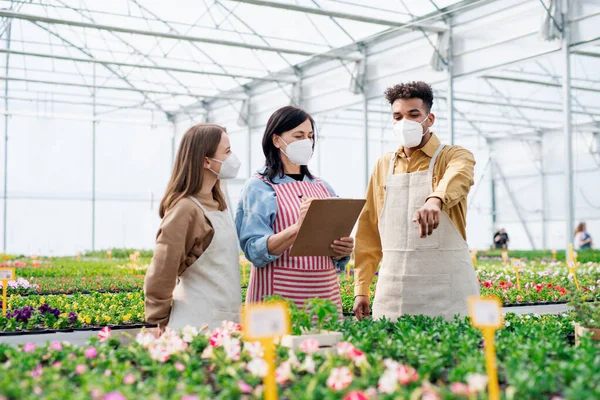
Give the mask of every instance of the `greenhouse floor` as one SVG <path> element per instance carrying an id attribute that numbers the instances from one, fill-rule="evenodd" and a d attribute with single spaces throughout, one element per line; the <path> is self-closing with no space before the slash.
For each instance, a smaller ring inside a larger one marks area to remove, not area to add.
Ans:
<path id="1" fill-rule="evenodd" d="M 49 341 L 67 341 L 72 344 L 77 345 L 84 345 L 89 338 L 94 337 L 98 335 L 98 331 L 79 331 L 81 332 L 57 333 L 17 335 L 0 337 L 0 342 L 16 345 L 28 343 L 33 343 L 37 345 L 42 345 Z M 503 307 L 503 313 L 514 313 L 519 315 L 526 314 L 557 314 L 568 310 L 567 304 L 557 304 L 553 305 L 525 306 Z M 115 334 L 119 334 L 123 342 L 129 342 L 131 339 L 127 336 L 135 337 L 140 330 L 139 327 L 135 329 L 126 329 L 114 331 Z"/>

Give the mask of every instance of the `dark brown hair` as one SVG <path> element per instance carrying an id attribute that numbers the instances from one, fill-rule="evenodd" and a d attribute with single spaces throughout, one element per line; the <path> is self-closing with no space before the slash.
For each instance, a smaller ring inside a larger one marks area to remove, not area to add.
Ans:
<path id="1" fill-rule="evenodd" d="M 262 148 L 266 159 L 265 164 L 266 168 L 264 172 L 260 174 L 271 182 L 276 176 L 284 177 L 284 167 L 281 155 L 280 149 L 275 146 L 273 142 L 273 136 L 276 135 L 280 136 L 285 132 L 292 130 L 308 120 L 310 121 L 313 132 L 313 151 L 316 141 L 316 134 L 315 123 L 312 117 L 306 112 L 298 107 L 290 106 L 285 106 L 275 111 L 268 120 L 262 140 Z M 313 180 L 313 177 L 307 166 L 300 166 L 301 173 Z"/>
<path id="2" fill-rule="evenodd" d="M 188 129 L 184 135 L 179 146 L 172 173 L 164 196 L 160 204 L 159 213 L 160 218 L 164 218 L 165 214 L 180 200 L 185 197 L 194 195 L 201 191 L 205 171 L 204 164 L 205 158 L 213 157 L 221 140 L 223 132 L 227 130 L 221 126 L 210 124 L 198 124 Z M 219 203 L 219 210 L 224 211 L 227 207 L 225 197 L 220 188 L 220 183 L 218 179 L 212 191 L 213 198 Z"/>
<path id="3" fill-rule="evenodd" d="M 427 107 L 427 112 L 430 112 L 433 104 L 433 92 L 431 86 L 424 82 L 420 81 L 417 82 L 413 81 L 413 82 L 398 84 L 387 89 L 384 93 L 386 98 L 391 105 L 398 99 L 405 99 L 420 98 Z"/>
<path id="4" fill-rule="evenodd" d="M 584 222 L 580 222 L 577 226 L 575 231 L 575 235 L 576 235 L 581 232 L 584 232 L 584 228 L 586 228 L 586 223 Z"/>

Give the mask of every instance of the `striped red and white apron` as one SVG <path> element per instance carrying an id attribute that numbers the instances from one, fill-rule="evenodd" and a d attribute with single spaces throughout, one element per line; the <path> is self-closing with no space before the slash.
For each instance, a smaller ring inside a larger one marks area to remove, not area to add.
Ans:
<path id="1" fill-rule="evenodd" d="M 246 300 L 246 303 L 262 302 L 265 296 L 277 295 L 293 301 L 300 309 L 307 299 L 315 298 L 328 299 L 335 303 L 341 316 L 342 312 L 339 283 L 335 267 L 331 258 L 325 256 L 289 257 L 290 249 L 286 249 L 282 256 L 273 262 L 262 267 L 252 267 Z M 276 194 L 278 209 L 273 229 L 275 234 L 279 233 L 295 223 L 299 217 L 300 206 L 302 202 L 300 196 L 318 199 L 333 197 L 322 181 L 317 179 L 315 183 L 311 182 L 296 182 L 273 184 L 260 176 L 256 177 L 272 186 Z"/>

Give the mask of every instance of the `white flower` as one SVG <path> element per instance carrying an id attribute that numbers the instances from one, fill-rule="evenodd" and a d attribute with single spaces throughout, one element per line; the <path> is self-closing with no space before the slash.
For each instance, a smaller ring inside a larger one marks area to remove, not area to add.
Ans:
<path id="1" fill-rule="evenodd" d="M 213 347 L 209 345 L 203 351 L 201 355 L 201 358 L 204 359 L 211 359 L 215 356 L 214 355 Z"/>
<path id="2" fill-rule="evenodd" d="M 288 349 L 288 361 L 292 367 L 297 368 L 300 366 L 300 363 L 295 353 L 291 348 L 289 351 Z"/>
<path id="3" fill-rule="evenodd" d="M 259 358 L 255 358 L 248 363 L 246 367 L 249 372 L 253 375 L 261 378 L 265 377 L 268 371 L 268 365 L 263 359 Z"/>
<path id="4" fill-rule="evenodd" d="M 147 349 L 151 345 L 154 343 L 155 339 L 154 335 L 150 333 L 143 330 L 137 334 L 136 338 L 136 342 L 142 347 Z"/>
<path id="5" fill-rule="evenodd" d="M 237 361 L 240 359 L 241 347 L 240 339 L 228 337 L 223 340 L 223 347 L 225 351 L 227 359 Z"/>
<path id="6" fill-rule="evenodd" d="M 156 346 L 152 346 L 149 350 L 150 354 L 150 357 L 153 359 L 164 363 L 168 360 L 170 355 L 168 351 L 164 348 L 160 346 L 154 345 Z"/>
<path id="7" fill-rule="evenodd" d="M 353 379 L 352 373 L 348 367 L 339 367 L 333 369 L 330 374 L 327 380 L 327 386 L 331 389 L 337 391 L 343 390 L 351 384 Z"/>
<path id="8" fill-rule="evenodd" d="M 260 357 L 260 358 L 264 357 L 264 350 L 262 344 L 259 342 L 244 342 L 244 348 L 250 356 L 252 359 Z"/>
<path id="9" fill-rule="evenodd" d="M 182 337 L 185 342 L 190 343 L 193 341 L 193 340 L 198 334 L 199 333 L 197 328 L 187 325 L 183 328 L 182 333 Z"/>
<path id="10" fill-rule="evenodd" d="M 488 378 L 486 375 L 480 374 L 471 374 L 467 375 L 467 383 L 469 387 L 470 390 L 474 392 L 481 392 L 485 390 L 487 386 Z"/>
<path id="11" fill-rule="evenodd" d="M 511 325 L 510 321 L 505 321 L 505 327 L 509 327 Z"/>
<path id="12" fill-rule="evenodd" d="M 395 392 L 398 388 L 397 372 L 393 369 L 387 369 L 384 373 L 380 378 L 378 382 L 378 386 L 379 392 L 386 394 L 391 394 Z"/>
<path id="13" fill-rule="evenodd" d="M 304 361 L 300 367 L 300 370 L 304 371 L 313 375 L 316 373 L 316 366 L 314 360 L 311 356 L 307 356 Z"/>
<path id="14" fill-rule="evenodd" d="M 282 363 L 277 368 L 275 373 L 276 375 L 276 382 L 279 384 L 283 384 L 291 379 L 292 375 L 292 366 L 290 362 L 286 361 Z"/>

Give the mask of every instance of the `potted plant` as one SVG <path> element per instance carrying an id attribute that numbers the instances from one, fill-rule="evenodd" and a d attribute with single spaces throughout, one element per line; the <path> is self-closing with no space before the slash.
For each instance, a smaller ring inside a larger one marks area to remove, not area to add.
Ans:
<path id="1" fill-rule="evenodd" d="M 573 308 L 576 315 L 575 332 L 575 338 L 576 344 L 578 344 L 581 336 L 589 334 L 592 340 L 600 341 L 600 302 L 596 301 L 588 302 L 582 292 L 576 290 L 572 290 L 571 300 L 569 304 Z"/>
<path id="2" fill-rule="evenodd" d="M 335 330 L 339 327 L 340 316 L 336 305 L 328 300 L 315 298 L 307 301 L 301 310 L 292 303 L 290 307 L 293 329 L 292 334 L 284 336 L 281 341 L 281 345 L 295 350 L 299 349 L 301 344 L 307 340 L 314 340 L 318 343 L 320 352 L 326 352 L 335 347 L 341 341 L 343 334 Z"/>

